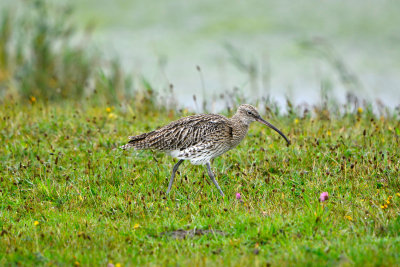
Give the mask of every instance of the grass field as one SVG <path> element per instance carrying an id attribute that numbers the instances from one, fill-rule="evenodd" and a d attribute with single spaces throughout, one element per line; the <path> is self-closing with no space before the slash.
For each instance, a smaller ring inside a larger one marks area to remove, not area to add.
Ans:
<path id="1" fill-rule="evenodd" d="M 127 141 L 127 136 L 151 130 L 181 116 L 190 115 L 185 111 L 140 110 L 127 106 L 117 107 L 68 103 L 43 105 L 31 97 L 31 103 L 1 103 L 0 110 L 0 265 L 60 265 L 105 266 L 111 262 L 114 266 L 145 265 L 254 265 L 340 265 L 391 266 L 400 264 L 400 143 L 400 125 L 398 117 L 394 115 L 378 118 L 366 109 L 347 113 L 341 116 L 319 113 L 315 116 L 298 116 L 293 113 L 283 116 L 264 116 L 291 138 L 292 144 L 289 148 L 278 134 L 259 124 L 252 125 L 247 138 L 235 149 L 213 161 L 213 169 L 226 197 L 222 198 L 207 176 L 204 167 L 191 165 L 186 162 L 182 165 L 170 195 L 165 195 L 171 170 L 175 161 L 168 156 L 155 152 L 122 151 L 117 148 Z M 318 198 L 322 192 L 328 192 L 329 200 L 321 203 Z M 241 194 L 242 200 L 236 199 L 236 192 Z"/>

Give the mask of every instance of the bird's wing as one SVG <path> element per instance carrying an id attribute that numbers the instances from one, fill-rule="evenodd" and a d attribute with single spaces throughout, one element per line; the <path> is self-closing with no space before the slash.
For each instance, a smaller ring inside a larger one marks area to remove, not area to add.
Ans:
<path id="1" fill-rule="evenodd" d="M 139 149 L 154 149 L 163 151 L 182 150 L 197 144 L 210 141 L 219 142 L 229 141 L 232 136 L 232 129 L 230 121 L 224 116 L 213 114 L 201 114 L 187 117 L 180 119 L 152 132 L 137 136 L 130 137 L 132 146 L 133 146 Z"/>

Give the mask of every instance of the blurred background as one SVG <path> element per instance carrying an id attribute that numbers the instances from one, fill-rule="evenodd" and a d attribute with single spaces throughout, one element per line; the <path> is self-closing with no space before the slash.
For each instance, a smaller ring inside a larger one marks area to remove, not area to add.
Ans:
<path id="1" fill-rule="evenodd" d="M 59 24 L 73 25 L 74 32 L 68 40 L 69 47 L 83 46 L 105 60 L 98 65 L 105 69 L 103 78 L 115 82 L 116 72 L 129 76 L 121 84 L 127 91 L 143 87 L 151 87 L 157 93 L 167 95 L 172 94 L 179 105 L 201 111 L 203 99 L 207 99 L 209 109 L 215 111 L 230 103 L 226 96 L 239 95 L 251 101 L 263 99 L 273 99 L 284 107 L 287 99 L 296 104 L 319 102 L 324 95 L 340 103 L 353 96 L 372 102 L 379 102 L 391 108 L 400 105 L 400 2 L 391 0 L 340 0 L 330 1 L 298 0 L 264 1 L 252 0 L 245 1 L 209 0 L 195 1 L 173 0 L 166 1 L 106 0 L 64 1 L 17 1 L 3 0 L 0 5 L 3 23 L 7 12 L 16 17 L 35 11 L 32 7 L 48 3 L 45 11 L 38 11 L 39 17 L 48 17 L 47 22 L 54 20 Z M 93 85 L 93 78 L 85 77 L 82 87 Z M 14 30 L 33 32 L 18 26 Z M 50 50 L 60 45 L 56 43 L 49 45 Z M 14 43 L 18 38 L 11 39 L 7 46 Z M 88 72 L 93 64 L 89 59 Z"/>

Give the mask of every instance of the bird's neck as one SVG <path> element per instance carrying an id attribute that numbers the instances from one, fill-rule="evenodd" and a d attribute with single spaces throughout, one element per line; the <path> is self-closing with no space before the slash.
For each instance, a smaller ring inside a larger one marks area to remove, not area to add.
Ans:
<path id="1" fill-rule="evenodd" d="M 234 116 L 230 118 L 231 121 L 234 127 L 233 128 L 233 137 L 235 144 L 237 144 L 245 137 L 247 133 L 249 128 L 249 124 L 243 117 L 238 114 L 235 114 Z"/>

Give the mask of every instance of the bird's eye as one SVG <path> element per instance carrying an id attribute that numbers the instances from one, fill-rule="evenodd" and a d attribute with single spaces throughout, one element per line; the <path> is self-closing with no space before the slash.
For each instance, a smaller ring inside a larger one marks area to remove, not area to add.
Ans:
<path id="1" fill-rule="evenodd" d="M 248 116 L 249 115 L 252 115 L 252 112 L 251 111 L 247 111 Z"/>

